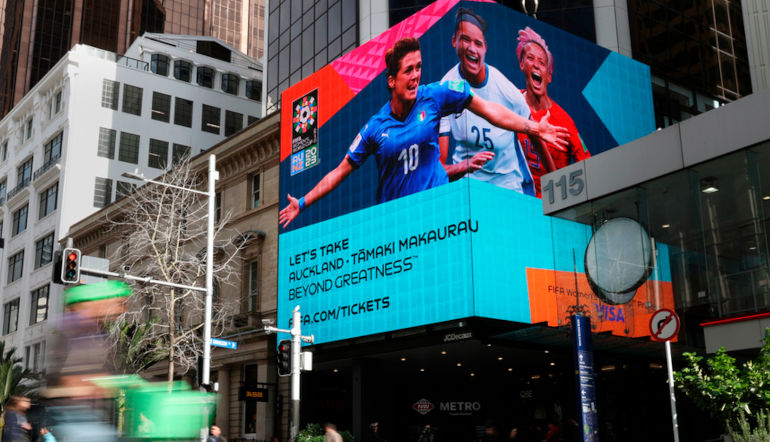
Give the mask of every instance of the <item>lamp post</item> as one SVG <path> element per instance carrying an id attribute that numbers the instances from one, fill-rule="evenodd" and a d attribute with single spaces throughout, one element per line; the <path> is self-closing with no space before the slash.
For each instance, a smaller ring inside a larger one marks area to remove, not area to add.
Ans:
<path id="1" fill-rule="evenodd" d="M 206 192 L 149 179 L 135 171 L 134 173 L 123 173 L 122 176 L 128 178 L 167 187 L 207 196 L 208 200 L 208 210 L 206 256 L 206 274 L 204 324 L 204 340 L 201 385 L 208 386 L 210 382 L 211 338 L 211 324 L 213 289 L 213 250 L 214 240 L 215 206 L 216 202 L 215 183 L 220 177 L 216 169 L 216 161 L 215 154 L 210 154 L 208 164 L 208 191 Z"/>

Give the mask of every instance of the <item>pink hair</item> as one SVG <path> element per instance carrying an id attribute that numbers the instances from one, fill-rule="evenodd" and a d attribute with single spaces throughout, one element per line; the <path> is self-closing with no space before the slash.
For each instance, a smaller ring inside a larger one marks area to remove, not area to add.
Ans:
<path id="1" fill-rule="evenodd" d="M 548 60 L 548 70 L 549 74 L 553 75 L 553 58 L 544 39 L 542 37 L 529 27 L 526 28 L 518 31 L 518 44 L 516 50 L 517 59 L 518 58 L 520 62 L 524 51 L 527 44 L 534 43 L 540 46 L 546 53 Z"/>

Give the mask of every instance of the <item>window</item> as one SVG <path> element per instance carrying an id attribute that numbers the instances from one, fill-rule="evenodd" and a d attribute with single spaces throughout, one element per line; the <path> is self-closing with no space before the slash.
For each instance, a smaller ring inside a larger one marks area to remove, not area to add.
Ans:
<path id="1" fill-rule="evenodd" d="M 96 177 L 95 180 L 94 207 L 101 208 L 105 207 L 111 203 L 112 185 L 112 180 L 107 178 Z"/>
<path id="2" fill-rule="evenodd" d="M 25 230 L 27 226 L 28 204 L 25 204 L 24 206 L 17 210 L 13 213 L 12 224 L 12 236 L 15 236 Z"/>
<path id="3" fill-rule="evenodd" d="M 129 133 L 125 132 L 121 132 L 120 137 L 120 144 L 118 156 L 118 160 L 134 164 L 138 164 L 139 154 L 139 147 L 140 139 L 139 135 Z"/>
<path id="4" fill-rule="evenodd" d="M 57 160 L 61 156 L 62 138 L 62 134 L 61 132 L 57 135 L 47 143 L 45 144 L 44 149 L 44 164 L 48 164 L 49 162 Z"/>
<path id="5" fill-rule="evenodd" d="M 208 67 L 202 66 L 197 66 L 197 84 L 204 87 L 213 88 L 214 81 L 214 77 L 215 73 L 213 69 Z"/>
<path id="6" fill-rule="evenodd" d="M 7 159 L 8 142 L 6 141 L 5 141 L 0 148 L 0 161 L 6 161 Z"/>
<path id="7" fill-rule="evenodd" d="M 126 84 L 124 87 L 122 112 L 128 113 L 139 116 L 141 115 L 142 99 L 143 90 L 142 88 Z"/>
<path id="8" fill-rule="evenodd" d="M 252 198 L 252 208 L 257 208 L 260 202 L 261 180 L 261 173 L 257 173 L 252 176 L 251 184 L 252 184 L 251 190 Z"/>
<path id="9" fill-rule="evenodd" d="M 17 168 L 17 186 L 26 186 L 30 182 L 32 175 L 33 157 L 31 157 Z"/>
<path id="10" fill-rule="evenodd" d="M 164 169 L 168 162 L 168 142 L 154 139 L 150 139 L 148 166 L 153 168 Z"/>
<path id="11" fill-rule="evenodd" d="M 0 206 L 4 203 L 7 190 L 7 180 L 3 180 L 0 184 Z"/>
<path id="12" fill-rule="evenodd" d="M 54 114 L 58 114 L 61 111 L 62 107 L 62 92 L 58 91 L 55 96 L 53 100 L 53 106 L 52 104 L 53 112 Z"/>
<path id="13" fill-rule="evenodd" d="M 248 115 L 247 118 L 247 124 L 250 125 L 259 120 L 258 119 L 256 116 Z"/>
<path id="14" fill-rule="evenodd" d="M 258 261 L 256 260 L 250 263 L 249 276 L 248 308 L 248 312 L 258 312 L 258 292 L 259 282 Z"/>
<path id="15" fill-rule="evenodd" d="M 170 114 L 170 100 L 172 96 L 157 92 L 153 92 L 152 106 L 151 115 L 152 119 L 165 122 L 169 122 Z"/>
<path id="16" fill-rule="evenodd" d="M 225 111 L 225 136 L 229 136 L 234 134 L 243 128 L 243 114 L 230 111 Z"/>
<path id="17" fill-rule="evenodd" d="M 176 97 L 175 100 L 175 107 L 174 124 L 187 127 L 192 127 L 192 116 L 193 102 L 182 98 Z"/>
<path id="18" fill-rule="evenodd" d="M 99 135 L 97 151 L 98 156 L 107 158 L 114 159 L 115 152 L 116 134 L 117 134 L 116 130 L 100 127 L 99 130 Z"/>
<path id="19" fill-rule="evenodd" d="M 44 366 L 45 340 L 37 343 L 25 347 L 25 353 L 24 368 L 31 371 L 44 370 Z"/>
<path id="20" fill-rule="evenodd" d="M 217 223 L 221 219 L 222 205 L 222 193 L 218 191 L 215 195 L 215 220 Z"/>
<path id="21" fill-rule="evenodd" d="M 174 63 L 174 78 L 182 81 L 189 82 L 191 81 L 192 65 L 190 62 L 182 60 L 176 60 Z"/>
<path id="22" fill-rule="evenodd" d="M 4 310 L 3 333 L 5 335 L 14 332 L 18 329 L 19 298 L 9 302 L 4 305 Z"/>
<path id="23" fill-rule="evenodd" d="M 11 256 L 8 260 L 8 279 L 7 283 L 11 283 L 21 278 L 23 270 L 24 250 L 23 250 Z"/>
<path id="24" fill-rule="evenodd" d="M 49 285 L 47 284 L 36 289 L 31 292 L 30 325 L 36 324 L 47 319 L 49 292 Z"/>
<path id="25" fill-rule="evenodd" d="M 128 196 L 137 188 L 136 184 L 120 181 L 116 181 L 116 199 L 122 198 Z"/>
<path id="26" fill-rule="evenodd" d="M 201 130 L 207 132 L 218 134 L 220 133 L 220 120 L 221 112 L 220 108 L 209 106 L 204 104 L 202 107 L 202 121 Z"/>
<path id="27" fill-rule="evenodd" d="M 152 54 L 151 59 L 150 68 L 153 73 L 167 77 L 168 73 L 169 57 L 165 55 L 161 54 Z"/>
<path id="28" fill-rule="evenodd" d="M 57 206 L 58 182 L 53 185 L 45 190 L 39 193 L 39 199 L 40 203 L 39 206 L 39 220 L 56 210 Z"/>
<path id="29" fill-rule="evenodd" d="M 172 164 L 177 165 L 185 159 L 189 158 L 191 154 L 191 147 L 189 146 L 174 143 L 172 151 Z"/>
<path id="30" fill-rule="evenodd" d="M 26 123 L 25 128 L 24 139 L 25 141 L 31 138 L 32 137 L 33 129 L 33 118 L 29 118 Z"/>
<path id="31" fill-rule="evenodd" d="M 245 91 L 247 98 L 254 100 L 260 101 L 262 93 L 262 82 L 255 80 L 249 80 L 244 84 L 246 84 Z"/>
<path id="32" fill-rule="evenodd" d="M 222 91 L 230 94 L 237 95 L 238 93 L 238 89 L 239 79 L 237 75 L 233 74 L 221 74 L 221 87 Z"/>
<path id="33" fill-rule="evenodd" d="M 34 268 L 36 269 L 41 267 L 51 262 L 52 258 L 54 238 L 54 234 L 52 231 L 50 234 L 37 241 L 35 247 L 35 263 Z"/>
<path id="34" fill-rule="evenodd" d="M 107 108 L 114 110 L 118 110 L 118 99 L 119 95 L 120 83 L 106 79 L 103 80 L 102 101 L 102 107 Z"/>

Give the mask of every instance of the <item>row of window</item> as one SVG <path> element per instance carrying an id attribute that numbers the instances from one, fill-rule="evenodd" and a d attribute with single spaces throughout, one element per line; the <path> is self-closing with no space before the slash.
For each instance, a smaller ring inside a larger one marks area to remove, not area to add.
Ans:
<path id="1" fill-rule="evenodd" d="M 153 91 L 151 113 L 151 118 L 156 121 L 171 122 L 172 96 L 164 93 Z M 122 111 L 139 116 L 141 115 L 143 89 L 125 83 L 124 87 Z M 173 97 L 174 109 L 173 124 L 192 128 L 193 101 L 178 97 Z M 201 130 L 219 135 L 221 131 L 221 108 L 202 104 Z M 117 110 L 120 83 L 105 79 L 103 84 L 102 101 L 102 107 Z M 227 110 L 225 110 L 225 125 L 224 136 L 230 136 L 244 128 L 244 114 Z M 248 115 L 248 124 L 252 124 L 257 118 Z"/>
<path id="2" fill-rule="evenodd" d="M 196 70 L 195 80 L 197 84 L 202 87 L 213 88 L 216 76 L 216 70 L 210 67 L 204 66 L 194 66 L 191 62 L 184 60 L 173 60 L 173 78 L 189 83 L 193 77 L 193 66 Z M 166 55 L 162 54 L 152 54 L 151 59 L 150 68 L 153 73 L 167 77 L 169 73 L 171 62 L 170 58 Z M 232 73 L 224 73 L 220 75 L 220 89 L 225 92 L 230 94 L 237 95 L 239 87 L 240 77 Z M 261 100 L 262 83 L 258 80 L 247 80 L 245 87 L 245 94 L 247 98 L 254 100 Z"/>
<path id="3" fill-rule="evenodd" d="M 118 132 L 115 130 L 101 127 L 99 130 L 97 149 L 98 156 L 110 159 L 115 159 L 116 146 L 118 148 L 117 159 L 121 161 L 133 164 L 139 164 L 140 135 L 127 132 L 121 132 L 118 141 Z M 152 168 L 165 169 L 169 163 L 169 142 L 150 138 L 149 143 L 149 153 L 147 165 Z M 191 147 L 186 145 L 172 143 L 171 156 L 171 164 L 178 164 L 183 158 L 191 156 Z"/>
<path id="4" fill-rule="evenodd" d="M 51 262 L 53 258 L 54 237 L 54 233 L 52 232 L 35 242 L 35 254 L 34 269 L 37 269 Z M 24 267 L 25 249 L 20 250 L 8 258 L 8 262 L 7 283 L 9 284 L 21 278 L 24 271 Z"/>
<path id="5" fill-rule="evenodd" d="M 50 101 L 48 105 L 48 118 L 51 119 L 62 110 L 62 92 L 58 91 Z M 33 117 L 29 117 L 24 124 L 24 130 L 22 134 L 22 142 L 25 142 L 32 137 L 33 133 L 34 121 Z M 8 141 L 6 140 L 0 143 L 0 162 L 3 162 L 7 160 L 8 146 Z"/>
<path id="6" fill-rule="evenodd" d="M 38 193 L 38 220 L 42 219 L 57 209 L 58 199 L 58 182 Z M 28 225 L 29 205 L 29 201 L 12 213 L 11 220 L 11 238 L 26 230 Z M 4 221 L 0 219 L 0 237 L 3 237 Z"/>
<path id="7" fill-rule="evenodd" d="M 50 287 L 48 283 L 31 291 L 31 303 L 29 321 L 29 325 L 33 325 L 41 322 L 47 319 L 49 303 Z M 20 302 L 20 298 L 17 298 L 4 304 L 3 309 L 3 325 L 2 331 L 4 335 L 18 331 L 18 325 Z M 40 342 L 26 348 L 25 361 L 34 361 L 35 366 L 26 368 L 37 370 L 37 365 L 40 361 L 44 347 L 40 347 Z M 37 348 L 33 347 L 37 344 Z"/>
<path id="8" fill-rule="evenodd" d="M 62 133 L 60 132 L 44 145 L 43 154 L 43 164 L 39 170 L 46 170 L 58 161 L 61 156 L 62 148 Z M 20 164 L 17 168 L 17 176 L 16 187 L 12 190 L 17 191 L 29 185 L 33 178 L 33 163 L 34 155 L 31 155 Z M 0 204 L 5 202 L 8 189 L 7 179 L 3 178 L 0 182 Z"/>

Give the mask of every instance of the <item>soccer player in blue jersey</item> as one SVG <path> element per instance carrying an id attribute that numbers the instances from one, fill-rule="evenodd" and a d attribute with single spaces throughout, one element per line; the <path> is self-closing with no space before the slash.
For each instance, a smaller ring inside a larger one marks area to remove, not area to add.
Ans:
<path id="1" fill-rule="evenodd" d="M 461 113 L 447 116 L 442 119 L 439 140 L 442 161 L 451 181 L 467 174 L 473 178 L 522 193 L 534 195 L 533 180 L 516 133 L 493 125 L 481 116 L 464 109 Z M 485 36 L 487 26 L 483 18 L 469 9 L 461 8 L 457 12 L 452 42 L 460 62 L 446 73 L 441 81 L 466 80 L 475 96 L 500 104 L 526 119 L 530 119 L 530 110 L 526 100 L 518 88 L 497 69 L 485 62 L 487 43 Z M 451 164 L 447 164 L 450 133 L 456 144 Z"/>
<path id="2" fill-rule="evenodd" d="M 355 138 L 342 162 L 330 172 L 303 197 L 298 199 L 287 194 L 289 204 L 279 212 L 279 222 L 284 228 L 307 206 L 314 203 L 336 188 L 347 176 L 373 154 L 377 162 L 379 178 L 376 201 L 383 202 L 429 189 L 448 182 L 448 177 L 440 160 L 438 137 L 440 118 L 467 108 L 496 125 L 510 130 L 523 132 L 557 144 L 564 142 L 567 132 L 562 128 L 551 126 L 545 118 L 538 123 L 531 122 L 498 104 L 489 102 L 474 95 L 465 81 L 436 83 L 420 86 L 422 62 L 419 40 L 408 37 L 398 41 L 386 53 L 386 71 L 388 88 L 391 92 L 391 99 L 367 123 Z"/>

